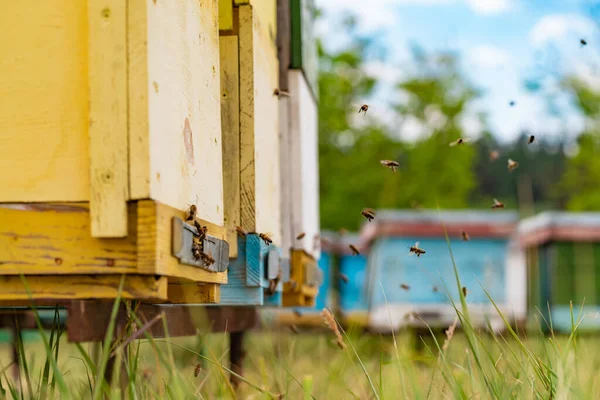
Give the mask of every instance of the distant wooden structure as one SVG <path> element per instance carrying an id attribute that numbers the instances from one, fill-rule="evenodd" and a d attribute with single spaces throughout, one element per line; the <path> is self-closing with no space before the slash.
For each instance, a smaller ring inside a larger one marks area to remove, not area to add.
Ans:
<path id="1" fill-rule="evenodd" d="M 588 212 L 545 212 L 523 220 L 519 226 L 519 240 L 527 254 L 528 294 L 528 317 L 531 322 L 536 320 L 544 331 L 549 332 L 551 326 L 554 331 L 571 332 L 573 322 L 578 323 L 581 330 L 600 330 L 600 213 Z M 571 314 L 571 302 L 573 309 Z"/>
<path id="2" fill-rule="evenodd" d="M 457 286 L 453 266 L 445 236 L 445 230 L 451 241 L 452 250 L 462 285 L 467 289 L 467 301 L 473 322 L 477 326 L 485 327 L 488 319 L 493 329 L 503 329 L 503 323 L 484 291 L 486 290 L 507 318 L 514 321 L 525 319 L 525 261 L 522 253 L 514 240 L 518 219 L 517 213 L 508 211 L 479 211 L 471 210 L 451 211 L 379 210 L 375 220 L 364 224 L 361 234 L 365 246 L 369 248 L 367 287 L 369 313 L 368 326 L 371 331 L 388 332 L 404 326 L 422 326 L 421 322 L 410 315 L 415 312 L 432 327 L 448 327 L 457 315 L 449 302 L 448 294 L 459 304 Z M 417 242 L 427 252 L 419 257 L 408 251 Z M 471 240 L 464 241 L 461 232 L 467 232 Z"/>

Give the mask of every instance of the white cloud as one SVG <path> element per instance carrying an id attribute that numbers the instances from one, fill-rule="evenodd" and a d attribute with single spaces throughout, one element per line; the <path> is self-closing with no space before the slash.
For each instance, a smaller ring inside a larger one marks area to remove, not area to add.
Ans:
<path id="1" fill-rule="evenodd" d="M 576 62 L 571 66 L 573 67 L 574 75 L 586 83 L 592 88 L 600 91 L 600 74 L 597 68 L 595 68 L 589 64 L 582 62 Z"/>
<path id="2" fill-rule="evenodd" d="M 476 13 L 487 15 L 498 14 L 509 10 L 512 6 L 512 0 L 464 0 Z"/>
<path id="3" fill-rule="evenodd" d="M 364 69 L 367 74 L 377 79 L 381 83 L 389 85 L 393 85 L 397 83 L 402 76 L 401 70 L 389 63 L 384 62 L 379 60 L 369 61 L 364 64 Z"/>
<path id="4" fill-rule="evenodd" d="M 510 56 L 506 50 L 490 45 L 479 45 L 469 50 L 468 57 L 468 62 L 475 65 L 486 68 L 496 68 L 505 66 L 509 64 Z"/>
<path id="5" fill-rule="evenodd" d="M 529 35 L 531 43 L 535 46 L 540 46 L 552 41 L 560 40 L 569 34 L 576 34 L 583 37 L 589 35 L 594 31 L 594 23 L 589 19 L 580 15 L 572 14 L 554 14 L 545 16 L 538 21 L 531 30 Z"/>

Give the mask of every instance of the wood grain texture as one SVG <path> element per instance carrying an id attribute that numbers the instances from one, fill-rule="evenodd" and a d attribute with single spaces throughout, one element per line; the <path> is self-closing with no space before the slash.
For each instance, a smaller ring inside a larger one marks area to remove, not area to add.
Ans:
<path id="1" fill-rule="evenodd" d="M 294 240 L 293 248 L 303 250 L 316 259 L 320 258 L 320 240 L 314 240 L 319 234 L 319 193 L 317 105 L 301 70 L 289 70 L 289 77 L 290 90 L 293 95 L 290 99 L 290 132 L 291 176 L 287 183 L 291 188 L 292 210 L 291 216 L 293 220 L 292 233 Z M 305 238 L 296 241 L 296 235 L 305 232 Z"/>
<path id="2" fill-rule="evenodd" d="M 103 239 L 90 237 L 90 215 L 88 203 L 72 203 L 70 204 L 8 204 L 0 205 L 0 266 L 0 275 L 17 275 L 21 273 L 38 275 L 105 274 L 136 273 L 136 219 L 135 204 L 130 206 L 128 237 L 120 239 Z"/>
<path id="3" fill-rule="evenodd" d="M 128 0 L 127 27 L 128 84 L 128 98 L 129 118 L 128 122 L 129 158 L 129 185 L 130 197 L 134 200 L 150 198 L 150 162 L 149 111 L 148 97 L 153 89 L 148 76 L 148 9 L 151 5 L 149 0 Z"/>
<path id="4" fill-rule="evenodd" d="M 0 276 L 0 300 L 10 300 L 21 301 L 31 299 L 113 299 L 117 297 L 119 287 L 122 275 L 110 275 L 90 276 L 86 275 L 64 276 L 38 276 L 32 275 L 25 278 L 31 293 L 30 297 L 20 276 Z M 150 276 L 128 275 L 125 280 L 122 295 L 122 299 L 152 299 L 167 300 L 167 278 Z"/>
<path id="5" fill-rule="evenodd" d="M 266 287 L 265 278 L 265 258 L 268 251 L 267 247 L 261 239 L 256 234 L 250 234 L 246 236 L 246 244 L 244 256 L 245 256 L 246 270 L 246 285 L 251 287 L 256 286 L 261 286 Z"/>
<path id="6" fill-rule="evenodd" d="M 223 225 L 223 189 L 220 94 L 220 75 L 218 19 L 218 0 L 147 1 L 135 0 L 129 6 L 129 13 L 133 15 L 138 12 L 146 15 L 146 45 L 139 44 L 130 51 L 130 76 L 136 75 L 139 67 L 147 74 L 147 83 L 130 87 L 130 97 L 134 99 L 147 97 L 148 108 L 137 110 L 147 116 L 147 130 L 143 132 L 144 126 L 139 126 L 132 133 L 132 154 L 138 151 L 147 152 L 149 159 L 149 193 L 135 189 L 136 198 L 150 198 L 178 209 L 184 209 L 193 204 L 197 205 L 200 218 L 219 225 Z M 143 160 L 141 165 L 131 168 L 142 175 L 147 170 Z M 138 162 L 138 158 L 131 158 L 132 163 Z M 143 35 L 137 34 L 138 42 Z"/>
<path id="7" fill-rule="evenodd" d="M 253 231 L 272 233 L 275 244 L 281 244 L 280 186 L 279 133 L 279 107 L 277 97 L 273 95 L 273 91 L 278 85 L 278 63 L 275 42 L 263 29 L 265 22 L 260 20 L 260 14 L 253 12 L 252 6 L 242 4 L 239 8 L 240 116 L 241 221 L 244 228 Z"/>
<path id="8" fill-rule="evenodd" d="M 247 237 L 243 238 L 241 236 L 238 240 L 238 257 L 230 260 L 228 271 L 228 284 L 221 287 L 220 305 L 262 305 L 264 301 L 264 290 L 260 285 L 248 286 L 247 281 L 247 272 L 248 272 L 246 260 L 247 242 Z"/>
<path id="9" fill-rule="evenodd" d="M 123 237 L 127 235 L 128 164 L 127 83 L 126 3 L 119 0 L 88 0 L 88 20 L 89 28 L 88 62 L 90 119 L 89 123 L 90 173 L 90 201 L 91 229 L 92 237 Z"/>
<path id="10" fill-rule="evenodd" d="M 256 14 L 260 23 L 259 29 L 261 30 L 261 34 L 273 42 L 276 42 L 277 28 L 277 0 L 233 0 L 236 6 L 250 5 Z"/>
<path id="11" fill-rule="evenodd" d="M 137 202 L 137 230 L 138 234 L 137 245 L 137 268 L 139 273 L 151 273 L 159 275 L 167 275 L 174 278 L 186 281 L 217 283 L 227 283 L 227 272 L 216 273 L 191 266 L 180 264 L 178 259 L 172 256 L 172 216 L 182 217 L 185 212 L 151 200 L 142 200 Z M 225 229 L 209 222 L 198 219 L 199 223 L 208 227 L 208 234 L 224 240 L 226 236 Z"/>
<path id="12" fill-rule="evenodd" d="M 222 135 L 223 169 L 224 217 L 224 223 L 227 230 L 227 240 L 229 244 L 230 259 L 238 256 L 236 226 L 241 225 L 240 216 L 240 137 L 239 114 L 240 110 L 239 85 L 239 69 L 238 36 L 220 36 L 221 90 L 221 113 Z M 232 0 L 227 0 L 230 4 Z"/>
<path id="13" fill-rule="evenodd" d="M 233 30 L 233 0 L 219 0 L 219 30 Z"/>
<path id="14" fill-rule="evenodd" d="M 0 23 L 3 33 L 0 39 L 0 101 L 2 105 L 0 109 L 0 202 L 87 201 L 89 197 L 88 85 L 88 23 L 86 2 L 78 0 L 50 0 L 42 2 L 31 0 L 3 2 Z"/>
<path id="15" fill-rule="evenodd" d="M 220 285 L 213 283 L 194 283 L 182 282 L 180 283 L 169 283 L 168 288 L 168 301 L 165 303 L 174 304 L 218 304 L 220 301 Z"/>

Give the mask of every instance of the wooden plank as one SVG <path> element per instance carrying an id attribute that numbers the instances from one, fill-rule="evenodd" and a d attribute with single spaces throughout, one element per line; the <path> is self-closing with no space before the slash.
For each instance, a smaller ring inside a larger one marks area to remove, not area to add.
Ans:
<path id="1" fill-rule="evenodd" d="M 203 283 L 177 282 L 168 284 L 168 301 L 165 303 L 174 304 L 218 304 L 220 301 L 220 285 L 213 283 Z"/>
<path id="2" fill-rule="evenodd" d="M 17 275 L 21 273 L 37 275 L 107 274 L 136 273 L 136 220 L 135 205 L 130 206 L 129 234 L 125 239 L 102 239 L 90 237 L 90 215 L 88 203 L 72 203 L 70 204 L 0 204 L 0 275 Z"/>
<path id="3" fill-rule="evenodd" d="M 219 30 L 233 30 L 233 0 L 219 0 Z"/>
<path id="4" fill-rule="evenodd" d="M 281 215 L 277 211 L 280 205 L 280 158 L 274 155 L 279 155 L 279 122 L 278 117 L 279 109 L 277 97 L 272 94 L 278 83 L 278 68 L 277 51 L 274 41 L 269 38 L 261 28 L 263 23 L 249 5 L 240 5 L 239 10 L 240 92 L 240 143 L 241 195 L 241 221 L 244 228 L 251 231 L 268 232 L 273 234 L 274 243 L 279 244 L 281 240 Z"/>
<path id="5" fill-rule="evenodd" d="M 40 276 L 32 275 L 25 278 L 31 292 L 31 297 L 27 292 L 20 276 L 0 276 L 0 301 L 20 301 L 32 299 L 37 300 L 46 300 L 55 299 L 59 300 L 72 299 L 113 299 L 117 297 L 119 287 L 122 275 L 102 275 L 98 276 L 80 275 L 56 276 Z M 167 277 L 128 275 L 125 280 L 122 295 L 122 299 L 150 299 L 167 300 Z"/>
<path id="6" fill-rule="evenodd" d="M 230 260 L 230 264 L 228 270 L 228 283 L 221 288 L 220 305 L 262 305 L 264 301 L 264 292 L 262 286 L 258 285 L 249 286 L 247 282 L 248 269 L 246 260 L 247 244 L 247 237 L 238 239 L 238 257 Z"/>
<path id="7" fill-rule="evenodd" d="M 0 15 L 3 37 L 0 41 L 0 101 L 2 105 L 0 109 L 0 202 L 87 201 L 89 196 L 88 89 L 88 44 L 87 7 L 86 2 L 78 0 L 52 0 L 42 2 L 27 0 L 4 3 Z"/>
<path id="8" fill-rule="evenodd" d="M 318 60 L 317 43 L 315 35 L 314 22 L 315 19 L 313 14 L 315 9 L 314 0 L 290 0 L 291 18 L 291 60 L 290 64 L 291 68 L 303 70 L 302 71 L 307 80 L 310 91 L 315 100 L 318 96 Z"/>
<path id="9" fill-rule="evenodd" d="M 220 36 L 221 93 L 221 113 L 222 135 L 223 169 L 224 215 L 224 223 L 227 230 L 227 240 L 229 244 L 230 259 L 238 256 L 236 226 L 241 225 L 240 216 L 240 136 L 239 115 L 240 109 L 239 86 L 239 69 L 238 36 Z M 232 0 L 227 0 L 230 4 Z"/>
<path id="10" fill-rule="evenodd" d="M 263 35 L 274 43 L 276 41 L 277 29 L 277 0 L 234 0 L 234 4 L 237 6 L 250 5 L 255 12 L 259 21 L 262 21 L 259 28 L 261 31 L 261 35 Z"/>
<path id="11" fill-rule="evenodd" d="M 148 117 L 149 109 L 149 96 L 153 90 L 148 75 L 148 23 L 147 19 L 149 4 L 148 0 L 128 0 L 127 27 L 128 83 L 128 98 L 129 118 L 128 122 L 129 142 L 129 191 L 132 199 L 144 199 L 150 197 L 150 145 Z"/>
<path id="12" fill-rule="evenodd" d="M 316 260 L 302 250 L 291 250 L 291 261 L 290 280 L 283 285 L 283 294 L 282 305 L 285 307 L 297 306 L 310 307 L 314 307 L 318 290 L 318 288 L 307 284 L 307 272 L 311 269 L 316 267 Z"/>
<path id="13" fill-rule="evenodd" d="M 140 200 L 138 204 L 137 213 L 138 217 L 137 226 L 138 237 L 137 242 L 137 267 L 138 273 L 150 273 L 160 275 L 167 275 L 178 279 L 198 282 L 219 283 L 227 283 L 227 272 L 216 273 L 207 271 L 197 267 L 180 264 L 178 259 L 172 256 L 172 221 L 173 216 L 183 217 L 183 210 L 178 210 L 163 204 L 149 200 Z M 207 227 L 209 234 L 223 240 L 227 237 L 224 228 L 198 218 L 198 222 Z"/>
<path id="14" fill-rule="evenodd" d="M 130 87 L 130 97 L 134 99 L 147 97 L 148 108 L 139 110 L 147 119 L 147 130 L 142 126 L 133 127 L 130 153 L 147 152 L 150 162 L 148 170 L 144 160 L 138 165 L 132 167 L 132 171 L 139 171 L 131 179 L 139 179 L 138 175 L 149 171 L 149 191 L 144 193 L 145 181 L 134 192 L 137 199 L 150 198 L 177 209 L 185 209 L 191 204 L 197 204 L 200 218 L 218 225 L 223 225 L 223 186 L 221 133 L 218 16 L 218 0 L 199 1 L 195 0 L 143 2 L 135 0 L 130 3 L 128 11 L 132 16 L 139 12 L 146 16 L 146 45 L 139 44 L 144 35 L 137 32 L 135 44 L 130 39 L 130 57 L 136 56 L 130 67 L 130 76 L 137 75 L 138 69 L 147 74 L 147 82 Z M 132 158 L 131 163 L 140 163 L 139 158 Z"/>
<path id="15" fill-rule="evenodd" d="M 127 235 L 128 161 L 127 106 L 127 82 L 126 3 L 119 0 L 88 0 L 89 42 L 88 50 L 89 64 L 89 95 L 90 117 L 89 123 L 90 157 L 90 201 L 91 227 L 92 237 L 123 237 Z"/>
<path id="16" fill-rule="evenodd" d="M 292 230 L 294 239 L 299 233 L 306 233 L 303 239 L 294 241 L 293 249 L 301 249 L 316 259 L 320 258 L 319 222 L 320 218 L 319 213 L 318 131 L 317 112 L 317 106 L 302 71 L 296 70 L 290 70 L 289 75 L 290 90 L 293 95 L 290 99 L 290 145 L 292 172 L 291 181 L 292 214 L 293 224 Z"/>

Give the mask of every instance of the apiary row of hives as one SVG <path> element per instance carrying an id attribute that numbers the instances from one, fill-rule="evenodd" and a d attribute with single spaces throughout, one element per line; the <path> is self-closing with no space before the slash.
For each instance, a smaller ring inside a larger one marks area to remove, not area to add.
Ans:
<path id="1" fill-rule="evenodd" d="M 115 299 L 122 283 L 122 298 L 157 303 L 193 304 L 306 305 L 314 303 L 318 278 L 318 193 L 316 47 L 312 36 L 311 1 L 285 0 L 56 0 L 41 2 L 26 1 L 6 3 L 0 18 L 5 33 L 0 41 L 0 205 L 0 305 L 43 304 L 64 300 Z M 191 205 L 197 209 L 192 219 L 185 220 Z M 235 227 L 240 227 L 249 234 L 240 236 Z"/>

